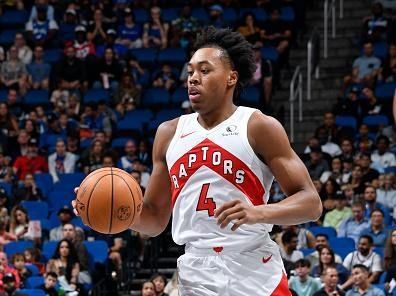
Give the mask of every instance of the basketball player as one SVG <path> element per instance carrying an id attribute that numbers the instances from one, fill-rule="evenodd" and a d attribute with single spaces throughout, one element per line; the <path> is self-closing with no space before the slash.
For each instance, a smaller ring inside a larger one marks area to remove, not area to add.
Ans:
<path id="1" fill-rule="evenodd" d="M 322 210 L 320 199 L 304 165 L 290 147 L 286 133 L 279 122 L 255 109 L 235 105 L 233 101 L 250 81 L 255 70 L 252 47 L 240 34 L 227 29 L 215 29 L 209 26 L 197 39 L 196 50 L 188 65 L 188 94 L 194 113 L 161 124 L 157 132 L 153 149 L 153 170 L 150 181 L 145 193 L 144 204 L 139 221 L 133 226 L 134 230 L 153 236 L 159 235 L 166 227 L 173 212 L 172 231 L 173 239 L 178 244 L 185 245 L 185 254 L 178 259 L 180 295 L 263 296 L 285 296 L 290 294 L 278 246 L 268 236 L 273 224 L 292 225 L 318 219 Z M 288 198 L 276 204 L 267 204 L 270 187 L 275 176 Z"/>

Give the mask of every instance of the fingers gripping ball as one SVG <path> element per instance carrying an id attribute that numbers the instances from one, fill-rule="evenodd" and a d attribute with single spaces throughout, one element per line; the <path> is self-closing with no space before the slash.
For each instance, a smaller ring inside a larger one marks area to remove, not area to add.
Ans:
<path id="1" fill-rule="evenodd" d="M 91 173 L 84 179 L 79 188 L 76 200 L 76 209 L 84 223 L 95 231 L 106 234 L 112 234 L 119 233 L 130 228 L 140 214 L 142 208 L 143 198 L 142 192 L 140 187 L 136 180 L 129 174 L 121 169 L 108 167 L 96 170 Z"/>

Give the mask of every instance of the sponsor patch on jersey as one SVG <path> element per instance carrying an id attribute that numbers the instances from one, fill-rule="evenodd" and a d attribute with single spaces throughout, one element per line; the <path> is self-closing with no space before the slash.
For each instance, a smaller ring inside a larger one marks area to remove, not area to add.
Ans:
<path id="1" fill-rule="evenodd" d="M 222 133 L 222 136 L 230 136 L 237 135 L 240 133 L 237 130 L 237 126 L 235 125 L 230 125 L 226 127 L 226 132 Z"/>

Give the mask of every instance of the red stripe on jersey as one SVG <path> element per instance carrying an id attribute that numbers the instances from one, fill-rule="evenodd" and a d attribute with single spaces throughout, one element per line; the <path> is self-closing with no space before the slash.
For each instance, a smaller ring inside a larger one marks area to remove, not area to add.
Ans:
<path id="1" fill-rule="evenodd" d="M 264 204 L 263 198 L 265 190 L 260 180 L 255 174 L 245 163 L 228 151 L 206 138 L 187 152 L 178 159 L 170 169 L 170 174 L 172 186 L 172 205 L 174 205 L 180 193 L 189 179 L 200 167 L 205 166 L 218 174 L 235 186 L 249 198 L 254 205 L 260 205 Z M 243 182 L 240 177 L 243 171 Z"/>

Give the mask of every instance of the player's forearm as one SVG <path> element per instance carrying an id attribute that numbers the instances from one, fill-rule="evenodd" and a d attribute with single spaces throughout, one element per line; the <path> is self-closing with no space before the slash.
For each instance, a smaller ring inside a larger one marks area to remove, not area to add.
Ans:
<path id="1" fill-rule="evenodd" d="M 155 206 L 149 205 L 148 203 L 144 203 L 143 206 L 142 211 L 140 215 L 138 221 L 130 228 L 140 233 L 153 237 L 158 235 L 162 233 L 165 229 L 169 221 L 171 213 L 170 209 L 159 208 Z"/>
<path id="2" fill-rule="evenodd" d="M 322 203 L 317 193 L 309 190 L 302 190 L 277 203 L 259 206 L 261 213 L 261 222 L 270 224 L 285 225 L 294 225 L 317 220 L 320 216 L 322 212 Z"/>

